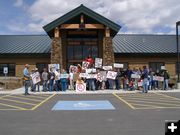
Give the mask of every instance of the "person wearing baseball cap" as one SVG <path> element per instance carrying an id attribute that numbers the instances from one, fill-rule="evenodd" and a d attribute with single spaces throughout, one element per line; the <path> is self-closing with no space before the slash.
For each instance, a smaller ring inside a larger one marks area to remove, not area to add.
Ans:
<path id="1" fill-rule="evenodd" d="M 30 86 L 30 75 L 28 70 L 30 66 L 27 64 L 25 64 L 25 67 L 23 71 L 24 79 L 25 92 L 24 95 L 31 95 L 28 93 L 28 89 Z"/>

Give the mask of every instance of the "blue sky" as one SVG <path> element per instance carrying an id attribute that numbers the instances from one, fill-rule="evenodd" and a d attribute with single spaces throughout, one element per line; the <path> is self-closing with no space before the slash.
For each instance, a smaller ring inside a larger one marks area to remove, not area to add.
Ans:
<path id="1" fill-rule="evenodd" d="M 41 27 L 45 25 L 64 14 L 82 4 L 117 23 L 122 26 L 122 28 L 119 33 L 128 34 L 171 34 L 175 34 L 175 22 L 180 20 L 180 14 L 178 15 L 180 11 L 180 5 L 178 0 L 70 0 L 66 1 L 62 0 L 0 0 L 0 19 L 1 17 L 0 26 L 0 35 L 12 35 L 17 34 L 21 35 L 26 34 L 45 34 L 44 30 Z"/>

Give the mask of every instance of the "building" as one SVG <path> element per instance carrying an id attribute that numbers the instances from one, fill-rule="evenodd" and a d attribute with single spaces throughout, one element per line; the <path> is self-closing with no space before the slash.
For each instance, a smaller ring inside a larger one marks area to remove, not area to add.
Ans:
<path id="1" fill-rule="evenodd" d="M 111 65 L 115 62 L 124 64 L 125 69 L 128 65 L 130 68 L 137 67 L 141 67 L 145 65 L 149 66 L 154 70 L 160 69 L 163 64 L 172 76 L 176 76 L 176 67 L 177 63 L 176 56 L 176 35 L 140 35 L 116 34 L 120 31 L 121 26 L 104 17 L 100 15 L 88 8 L 81 4 L 80 6 L 71 11 L 50 23 L 43 27 L 47 34 L 48 35 L 0 35 L 0 76 L 3 76 L 3 67 L 9 67 L 9 76 L 22 76 L 22 71 L 26 63 L 30 64 L 32 69 L 37 66 L 41 71 L 45 66 L 46 68 L 48 63 L 59 63 L 61 67 L 66 69 L 69 65 L 81 63 L 83 59 L 90 55 L 94 57 L 98 57 L 103 58 L 103 65 Z"/>

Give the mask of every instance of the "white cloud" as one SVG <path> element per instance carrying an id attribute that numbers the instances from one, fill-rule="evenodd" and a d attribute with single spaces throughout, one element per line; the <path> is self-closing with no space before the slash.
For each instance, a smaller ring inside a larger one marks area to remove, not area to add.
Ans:
<path id="1" fill-rule="evenodd" d="M 15 0 L 14 6 L 17 7 L 21 7 L 23 4 L 23 0 Z"/>
<path id="2" fill-rule="evenodd" d="M 75 8 L 81 4 L 83 4 L 98 13 L 121 25 L 123 29 L 119 32 L 132 33 L 163 33 L 170 34 L 175 33 L 175 21 L 180 20 L 180 16 L 178 14 L 180 10 L 180 5 L 178 0 L 170 0 L 172 1 L 166 0 L 90 0 L 92 1 L 86 0 L 65 0 L 67 1 L 61 0 L 35 0 L 33 4 L 28 8 L 28 12 L 30 17 L 30 23 L 26 25 L 27 31 L 34 32 L 43 32 L 42 26 L 47 24 L 57 18 L 70 11 Z M 16 0 L 17 5 L 21 5 L 23 2 L 23 0 Z M 167 29 L 167 28 L 170 30 L 162 32 L 162 28 Z M 161 31 L 158 31 L 159 26 L 161 29 Z"/>

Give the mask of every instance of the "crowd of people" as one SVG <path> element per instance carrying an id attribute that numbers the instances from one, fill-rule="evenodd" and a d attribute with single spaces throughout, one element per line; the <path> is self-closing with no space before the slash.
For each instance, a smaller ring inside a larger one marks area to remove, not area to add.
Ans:
<path id="1" fill-rule="evenodd" d="M 89 64 L 88 69 L 90 69 L 96 69 L 90 73 L 93 77 L 87 77 L 81 76 L 81 73 L 85 73 L 86 72 L 79 63 L 77 66 L 77 68 L 75 71 L 71 69 L 69 69 L 68 73 L 66 70 L 62 69 L 63 70 L 57 69 L 54 73 L 53 69 L 47 70 L 49 69 L 44 68 L 44 71 L 40 75 L 37 68 L 33 69 L 30 74 L 29 70 L 28 72 L 29 66 L 27 63 L 25 66 L 25 68 L 23 72 L 24 76 L 25 95 L 28 95 L 28 89 L 30 85 L 31 91 L 35 92 L 44 91 L 66 91 L 67 89 L 71 90 L 75 90 L 76 88 L 76 84 L 83 83 L 87 84 L 86 85 L 86 89 L 94 91 L 97 90 L 113 89 L 120 90 L 120 89 L 127 90 L 142 90 L 143 93 L 147 93 L 149 89 L 150 90 L 154 90 L 159 89 L 167 90 L 169 89 L 168 82 L 170 77 L 167 70 L 158 70 L 154 72 L 150 67 L 150 69 L 143 65 L 143 69 L 139 68 L 129 69 L 128 67 L 127 69 L 119 68 L 110 69 L 108 71 L 100 68 L 95 68 L 94 65 L 94 61 L 91 59 L 88 60 Z M 109 71 L 112 71 L 116 73 L 116 75 L 114 79 L 103 77 L 101 73 L 103 71 L 105 74 Z M 34 84 L 31 78 L 31 74 L 35 73 L 34 72 L 38 73 L 41 79 L 38 83 Z M 163 81 L 156 80 L 155 81 L 154 76 L 163 77 Z M 40 86 L 42 83 L 43 88 L 40 91 Z M 137 77 L 133 77 L 134 74 Z M 65 76 L 67 77 L 62 77 Z"/>

